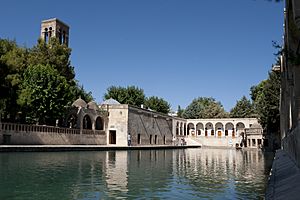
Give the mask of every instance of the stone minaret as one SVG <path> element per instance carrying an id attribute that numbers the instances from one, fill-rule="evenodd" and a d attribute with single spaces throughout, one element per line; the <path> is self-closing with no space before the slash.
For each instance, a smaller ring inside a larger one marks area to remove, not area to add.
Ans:
<path id="1" fill-rule="evenodd" d="M 54 19 L 43 20 L 41 26 L 41 38 L 48 42 L 50 37 L 55 37 L 59 40 L 60 44 L 66 44 L 68 47 L 69 41 L 69 26 L 56 18 L 52 18 Z"/>

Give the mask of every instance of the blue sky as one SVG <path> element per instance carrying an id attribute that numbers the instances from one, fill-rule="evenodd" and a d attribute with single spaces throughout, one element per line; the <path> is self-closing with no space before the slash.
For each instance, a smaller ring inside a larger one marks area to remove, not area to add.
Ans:
<path id="1" fill-rule="evenodd" d="M 68 24 L 70 28 L 70 46 L 72 50 L 71 63 L 75 67 L 76 77 L 84 86 L 86 90 L 91 91 L 97 102 L 101 102 L 106 89 L 112 85 L 124 86 L 133 85 L 143 88 L 147 96 L 157 96 L 162 97 L 170 103 L 175 110 L 179 104 L 183 109 L 195 98 L 200 96 L 213 97 L 222 103 L 228 112 L 244 94 L 249 98 L 249 88 L 267 77 L 267 74 L 275 60 L 273 53 L 277 51 L 272 47 L 272 40 L 282 42 L 283 26 L 283 14 L 284 2 L 276 3 L 263 0 L 138 0 L 104 0 L 75 1 L 49 0 L 39 1 L 1 0 L 0 25 L 0 38 L 16 39 L 17 43 L 29 47 L 35 45 L 40 33 L 40 24 L 42 20 L 56 17 Z"/>

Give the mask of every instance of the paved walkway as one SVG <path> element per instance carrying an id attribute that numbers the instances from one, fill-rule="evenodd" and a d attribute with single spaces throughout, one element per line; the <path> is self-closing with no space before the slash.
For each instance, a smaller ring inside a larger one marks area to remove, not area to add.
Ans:
<path id="1" fill-rule="evenodd" d="M 0 145 L 0 152 L 11 152 L 42 151 L 98 151 L 119 150 L 140 150 L 161 149 L 177 149 L 196 148 L 200 148 L 201 146 L 190 145 L 180 146 L 164 145 L 134 146 L 127 147 L 127 146 L 104 145 L 103 145 Z"/>
<path id="2" fill-rule="evenodd" d="M 266 198 L 267 200 L 271 199 L 278 200 L 294 200 L 292 199 L 299 200 L 300 198 L 300 170 L 289 156 L 282 150 L 277 150 L 275 156 L 270 174 L 267 191 L 266 192 Z"/>

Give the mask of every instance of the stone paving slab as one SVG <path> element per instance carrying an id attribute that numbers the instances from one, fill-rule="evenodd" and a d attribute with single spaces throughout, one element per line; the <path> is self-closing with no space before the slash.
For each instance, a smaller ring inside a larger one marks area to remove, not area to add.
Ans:
<path id="1" fill-rule="evenodd" d="M 265 197 L 268 200 L 294 200 L 300 200 L 300 170 L 293 161 L 284 150 L 277 150 L 274 159 L 268 182 L 268 185 Z"/>
<path id="2" fill-rule="evenodd" d="M 181 146 L 163 145 L 159 145 L 153 146 L 155 145 L 143 146 L 125 146 L 105 145 L 0 145 L 0 152 L 31 152 L 36 151 L 41 152 L 62 151 L 98 151 L 119 150 L 149 150 L 154 149 L 152 150 L 159 149 L 178 149 L 195 148 L 199 148 L 202 146 L 190 145 Z"/>

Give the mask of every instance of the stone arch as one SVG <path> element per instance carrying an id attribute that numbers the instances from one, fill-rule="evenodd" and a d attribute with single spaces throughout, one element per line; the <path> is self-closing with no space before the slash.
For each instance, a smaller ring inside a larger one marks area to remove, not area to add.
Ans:
<path id="1" fill-rule="evenodd" d="M 200 122 L 196 124 L 196 129 L 197 135 L 201 135 L 201 133 L 204 133 L 204 127 L 203 123 Z"/>
<path id="2" fill-rule="evenodd" d="M 214 132 L 213 125 L 211 122 L 209 122 L 205 124 L 205 136 L 214 136 Z"/>
<path id="3" fill-rule="evenodd" d="M 45 43 L 47 43 L 49 38 L 48 37 L 48 28 L 45 28 L 44 31 L 44 39 Z"/>
<path id="4" fill-rule="evenodd" d="M 181 121 L 180 126 L 180 135 L 183 135 L 183 123 Z"/>
<path id="5" fill-rule="evenodd" d="M 239 137 L 243 131 L 244 133 L 245 128 L 245 124 L 241 122 L 238 122 L 236 125 L 236 133 Z"/>
<path id="6" fill-rule="evenodd" d="M 70 128 L 78 128 L 77 123 L 78 118 L 76 114 L 72 114 L 68 117 L 67 122 L 67 127 Z"/>
<path id="7" fill-rule="evenodd" d="M 224 126 L 221 122 L 217 122 L 215 125 L 215 128 L 217 136 L 220 137 L 223 135 Z"/>
<path id="8" fill-rule="evenodd" d="M 215 125 L 215 129 L 218 130 L 223 130 L 224 129 L 224 125 L 220 122 L 217 122 Z"/>
<path id="9" fill-rule="evenodd" d="M 179 130 L 180 128 L 178 120 L 176 123 L 176 133 L 177 137 L 179 134 Z"/>
<path id="10" fill-rule="evenodd" d="M 234 131 L 234 124 L 230 122 L 228 122 L 225 126 L 225 136 L 232 135 L 232 134 Z"/>
<path id="11" fill-rule="evenodd" d="M 195 127 L 193 123 L 188 123 L 187 126 L 187 132 L 188 136 L 191 132 L 191 134 L 195 134 L 194 129 L 195 131 Z"/>
<path id="12" fill-rule="evenodd" d="M 49 27 L 49 30 L 48 35 L 50 39 L 52 36 L 52 27 Z"/>
<path id="13" fill-rule="evenodd" d="M 98 116 L 95 121 L 95 129 L 98 130 L 104 130 L 104 123 L 102 122 L 104 122 L 102 118 L 99 116 Z"/>
<path id="14" fill-rule="evenodd" d="M 83 129 L 92 129 L 92 122 L 90 117 L 87 113 L 83 118 L 83 124 L 82 122 L 83 127 L 82 125 Z"/>

